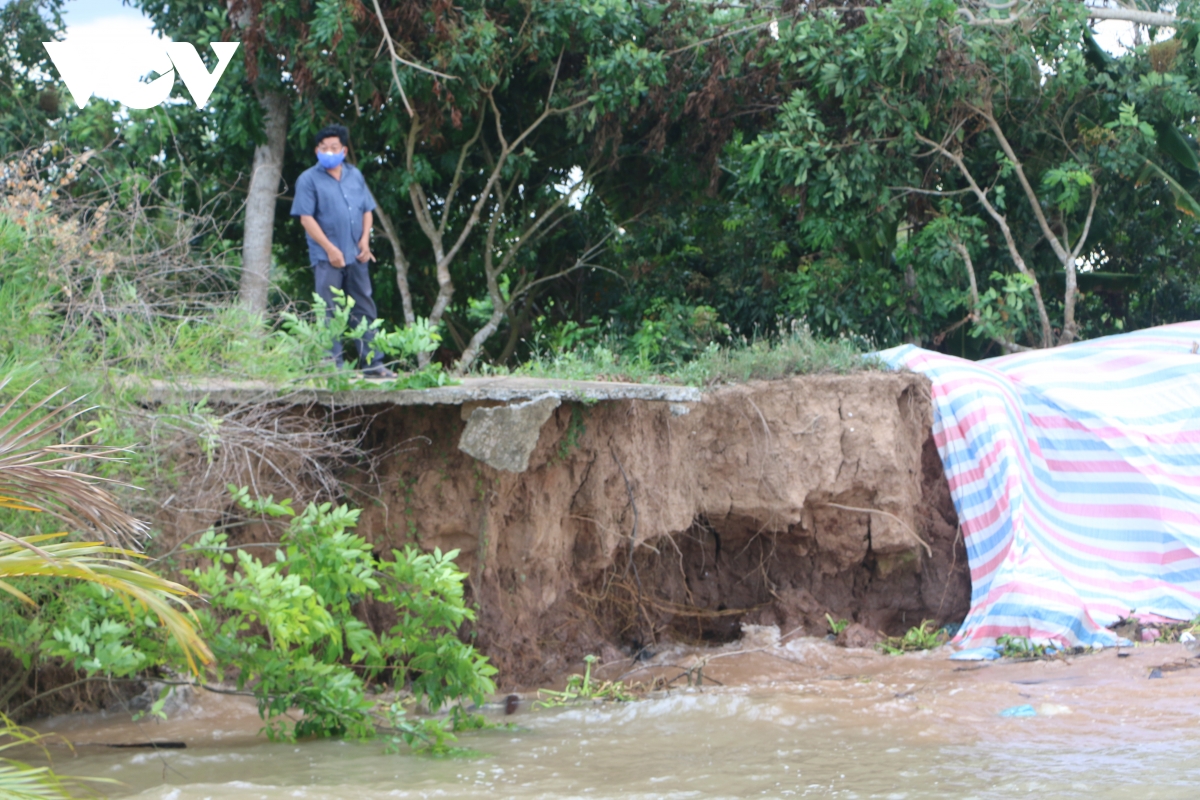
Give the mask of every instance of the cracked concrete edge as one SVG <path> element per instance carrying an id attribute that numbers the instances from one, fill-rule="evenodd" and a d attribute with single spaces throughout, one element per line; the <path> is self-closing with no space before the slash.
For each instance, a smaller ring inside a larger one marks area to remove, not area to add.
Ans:
<path id="1" fill-rule="evenodd" d="M 561 398 L 555 393 L 545 393 L 539 397 L 524 402 L 501 406 L 475 408 L 471 413 L 457 447 L 464 452 L 496 469 L 519 473 L 527 470 L 530 457 L 538 441 L 542 427 L 556 408 L 561 405 Z"/>
<path id="2" fill-rule="evenodd" d="M 235 385 L 218 382 L 210 384 L 170 383 L 151 380 L 141 391 L 144 400 L 153 403 L 186 401 L 193 402 L 206 398 L 213 403 L 238 404 L 261 402 L 276 402 L 303 405 L 313 404 L 334 407 L 453 405 L 487 401 L 507 403 L 527 401 L 552 392 L 564 402 L 594 402 L 636 400 L 675 403 L 692 403 L 701 401 L 702 391 L 690 386 L 540 379 L 500 379 L 469 379 L 461 385 L 412 390 L 358 389 L 339 391 L 312 389 L 281 390 L 268 384 L 246 383 Z"/>

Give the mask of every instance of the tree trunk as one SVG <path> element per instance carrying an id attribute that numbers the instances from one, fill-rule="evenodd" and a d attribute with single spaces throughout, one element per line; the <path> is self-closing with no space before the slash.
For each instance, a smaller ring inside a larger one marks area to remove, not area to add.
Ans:
<path id="1" fill-rule="evenodd" d="M 259 94 L 259 101 L 264 113 L 265 143 L 255 148 L 245 214 L 243 249 L 243 263 L 238 296 L 242 304 L 253 312 L 262 313 L 266 311 L 270 284 L 269 274 L 272 258 L 273 226 L 286 142 L 288 107 L 287 97 L 279 92 L 264 92 Z"/>
<path id="2" fill-rule="evenodd" d="M 390 218 L 382 208 L 377 206 L 374 213 L 379 220 L 386 237 L 393 250 L 393 261 L 398 289 L 401 295 L 402 306 L 406 327 L 414 324 L 416 319 L 413 307 L 408 275 L 409 266 L 401 246 L 400 240 Z"/>

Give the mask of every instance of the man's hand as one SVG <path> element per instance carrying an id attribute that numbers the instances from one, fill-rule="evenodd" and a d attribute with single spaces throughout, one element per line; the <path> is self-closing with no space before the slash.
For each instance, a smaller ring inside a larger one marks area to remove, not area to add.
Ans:
<path id="1" fill-rule="evenodd" d="M 308 235 L 324 250 L 331 265 L 336 268 L 344 268 L 346 264 L 344 255 L 341 250 L 330 241 L 312 215 L 300 215 L 300 223 Z"/>
<path id="2" fill-rule="evenodd" d="M 369 246 L 369 240 L 367 237 L 363 237 L 358 243 L 359 251 L 358 249 L 357 260 L 360 263 L 365 263 L 369 261 L 375 261 L 375 257 L 371 252 Z"/>

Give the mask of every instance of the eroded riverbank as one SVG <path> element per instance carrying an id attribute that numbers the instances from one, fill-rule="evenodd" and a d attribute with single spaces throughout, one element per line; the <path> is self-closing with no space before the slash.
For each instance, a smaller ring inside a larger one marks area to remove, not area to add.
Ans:
<path id="1" fill-rule="evenodd" d="M 636 703 L 581 704 L 559 709 L 535 709 L 528 695 L 511 717 L 491 708 L 496 720 L 516 727 L 468 735 L 460 742 L 479 752 L 475 757 L 442 760 L 383 753 L 381 743 L 319 742 L 274 745 L 254 736 L 260 723 L 249 699 L 203 694 L 167 721 L 130 723 L 128 714 L 61 717 L 38 727 L 63 733 L 81 745 L 75 759 L 62 752 L 58 766 L 67 773 L 114 778 L 126 785 L 112 796 L 181 800 L 205 798 L 564 797 L 1016 797 L 1192 797 L 1200 776 L 1194 754 L 1200 745 L 1200 662 L 1178 645 L 1142 646 L 1122 657 L 1110 650 L 1048 661 L 976 663 L 949 662 L 946 650 L 891 657 L 866 649 L 844 649 L 822 640 L 804 638 L 748 653 L 725 648 L 665 650 L 648 672 L 706 657 L 704 686 L 659 691 Z M 114 750 L 97 745 L 150 739 L 184 740 L 188 749 L 168 751 Z M 999 712 L 1020 704 L 1034 707 L 1035 717 L 1005 719 Z M 1148 677 L 1157 666 L 1163 678 Z"/>

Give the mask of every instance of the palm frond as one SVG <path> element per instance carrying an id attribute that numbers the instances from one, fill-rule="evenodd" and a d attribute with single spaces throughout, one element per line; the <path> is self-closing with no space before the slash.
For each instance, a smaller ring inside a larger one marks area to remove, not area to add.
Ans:
<path id="1" fill-rule="evenodd" d="M 6 757 L 0 757 L 0 797 L 15 800 L 68 800 L 79 796 L 80 790 L 87 791 L 84 784 L 97 782 L 113 784 L 118 783 L 110 779 L 96 778 L 80 778 L 58 775 L 50 766 L 35 766 Z M 49 761 L 49 754 L 44 743 L 49 736 L 18 725 L 0 712 L 0 752 L 17 747 L 39 747 Z"/>
<path id="2" fill-rule="evenodd" d="M 72 527 L 96 532 L 110 544 L 127 548 L 136 546 L 145 535 L 148 526 L 123 510 L 103 485 L 115 482 L 77 472 L 70 468 L 83 461 L 113 460 L 125 453 L 122 449 L 93 445 L 87 441 L 96 431 L 89 431 L 57 444 L 45 444 L 48 438 L 63 431 L 67 425 L 89 410 L 79 406 L 79 398 L 52 409 L 50 403 L 62 393 L 60 389 L 35 403 L 0 428 L 0 506 L 46 512 Z M 0 409 L 0 419 L 7 417 L 26 395 L 31 386 L 18 393 Z M 0 380 L 0 392 L 8 385 L 9 379 Z"/>

